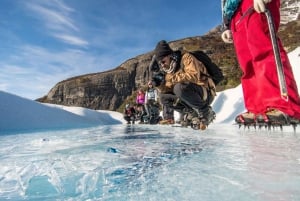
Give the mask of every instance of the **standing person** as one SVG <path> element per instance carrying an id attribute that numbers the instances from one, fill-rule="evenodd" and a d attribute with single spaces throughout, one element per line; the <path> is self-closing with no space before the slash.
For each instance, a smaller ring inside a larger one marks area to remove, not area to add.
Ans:
<path id="1" fill-rule="evenodd" d="M 291 123 L 295 124 L 299 123 L 300 115 L 300 100 L 297 87 L 290 63 L 289 62 L 287 54 L 284 49 L 279 38 L 277 38 L 279 46 L 280 55 L 284 70 L 284 75 L 286 80 L 288 96 L 285 100 L 281 97 L 279 83 L 277 75 L 276 66 L 267 20 L 264 12 L 268 9 L 271 13 L 277 32 L 280 22 L 280 0 L 222 0 L 223 19 L 225 30 L 221 36 L 224 42 L 229 43 L 234 43 L 236 53 L 243 75 L 241 78 L 245 105 L 247 112 L 241 114 L 236 117 L 236 122 L 240 124 L 243 123 L 254 123 L 257 121 L 269 123 L 274 123 L 287 124 Z"/>
<path id="2" fill-rule="evenodd" d="M 157 91 L 154 87 L 152 81 L 150 81 L 149 80 L 148 85 L 145 95 L 145 108 L 146 114 L 148 118 L 149 120 L 151 116 L 150 111 L 150 107 L 158 107 L 158 95 Z"/>
<path id="3" fill-rule="evenodd" d="M 137 109 L 137 115 L 140 120 L 140 123 L 143 123 L 144 122 L 143 117 L 145 114 L 144 115 L 145 111 L 144 105 L 145 103 L 145 94 L 143 90 L 143 89 L 140 88 L 137 93 L 136 99 Z"/>
<path id="4" fill-rule="evenodd" d="M 157 91 L 154 87 L 151 80 L 150 82 L 149 80 L 148 85 L 145 95 L 145 109 L 147 113 L 148 117 L 150 115 L 149 112 L 149 106 L 155 104 L 157 104 L 158 99 L 158 95 Z"/>
<path id="5" fill-rule="evenodd" d="M 135 117 L 136 113 L 135 109 L 131 106 L 129 105 L 131 104 L 126 104 L 125 107 L 123 115 L 124 118 L 127 122 L 127 124 L 131 124 L 130 123 L 134 124 L 135 122 Z"/>
<path id="6" fill-rule="evenodd" d="M 185 108 L 189 108 L 194 113 L 193 120 L 208 125 L 213 119 L 215 114 L 210 107 L 215 94 L 215 87 L 212 80 L 209 76 L 206 68 L 203 63 L 194 57 L 191 53 L 178 51 L 173 51 L 165 40 L 162 40 L 156 45 L 155 52 L 157 63 L 159 64 L 160 68 L 165 74 L 165 80 L 158 85 L 159 95 L 164 110 L 173 112 L 173 108 L 182 113 Z M 171 119 L 165 119 L 171 123 L 174 123 L 174 117 L 170 115 Z M 152 81 L 157 82 L 155 75 Z"/>

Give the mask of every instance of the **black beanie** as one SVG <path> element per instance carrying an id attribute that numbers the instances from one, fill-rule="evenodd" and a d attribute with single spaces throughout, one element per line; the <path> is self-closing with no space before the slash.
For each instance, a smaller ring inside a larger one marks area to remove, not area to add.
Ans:
<path id="1" fill-rule="evenodd" d="M 165 40 L 163 40 L 159 42 L 158 43 L 155 49 L 156 60 L 159 61 L 164 57 L 173 53 L 173 51 Z"/>

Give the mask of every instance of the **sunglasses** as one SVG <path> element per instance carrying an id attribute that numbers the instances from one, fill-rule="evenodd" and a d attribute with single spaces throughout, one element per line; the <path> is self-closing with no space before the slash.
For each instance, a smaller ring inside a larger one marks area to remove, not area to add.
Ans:
<path id="1" fill-rule="evenodd" d="M 168 60 L 168 56 L 165 57 L 161 60 L 159 62 L 160 65 L 164 65 L 167 61 Z"/>

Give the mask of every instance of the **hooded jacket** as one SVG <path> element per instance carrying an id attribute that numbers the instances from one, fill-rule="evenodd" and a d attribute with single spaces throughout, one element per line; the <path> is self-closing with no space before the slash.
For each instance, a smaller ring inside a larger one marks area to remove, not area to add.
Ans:
<path id="1" fill-rule="evenodd" d="M 165 85 L 160 87 L 158 87 L 158 89 L 161 93 L 172 92 L 174 85 L 178 83 L 193 83 L 200 86 L 204 88 L 204 99 L 208 98 L 207 97 L 207 91 L 209 91 L 205 89 L 209 89 L 212 95 L 216 95 L 215 90 L 215 86 L 212 80 L 208 75 L 208 73 L 205 66 L 195 57 L 190 53 L 186 52 L 182 54 L 182 57 L 180 63 L 180 69 L 173 73 L 167 73 L 165 77 Z"/>

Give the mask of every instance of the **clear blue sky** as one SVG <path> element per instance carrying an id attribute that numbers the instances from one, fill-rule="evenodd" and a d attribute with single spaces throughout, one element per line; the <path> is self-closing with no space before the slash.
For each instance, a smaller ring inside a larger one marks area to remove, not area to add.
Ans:
<path id="1" fill-rule="evenodd" d="M 104 71 L 115 68 L 128 59 L 153 50 L 157 42 L 163 39 L 170 41 L 193 36 L 200 36 L 221 23 L 220 0 L 207 1 L 201 0 L 189 0 L 185 1 L 179 0 L 1 0 L 0 15 L 0 90 L 31 99 L 39 98 L 47 94 L 52 87 L 58 82 L 74 76 Z"/>

